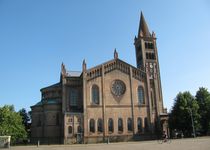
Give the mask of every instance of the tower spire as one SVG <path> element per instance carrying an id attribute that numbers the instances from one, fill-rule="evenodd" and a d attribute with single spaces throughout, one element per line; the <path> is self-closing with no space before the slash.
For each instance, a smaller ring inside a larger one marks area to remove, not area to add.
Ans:
<path id="1" fill-rule="evenodd" d="M 118 59 L 118 53 L 115 47 L 114 54 L 114 59 Z"/>
<path id="2" fill-rule="evenodd" d="M 84 58 L 83 63 L 82 67 L 83 65 L 83 71 L 86 71 L 86 62 Z"/>
<path id="3" fill-rule="evenodd" d="M 147 24 L 143 15 L 142 11 L 141 10 L 140 22 L 139 26 L 138 37 L 150 37 L 151 35 L 148 28 Z"/>
<path id="4" fill-rule="evenodd" d="M 64 63 L 62 61 L 61 68 L 61 74 L 64 75 L 66 74 L 66 69 Z"/>

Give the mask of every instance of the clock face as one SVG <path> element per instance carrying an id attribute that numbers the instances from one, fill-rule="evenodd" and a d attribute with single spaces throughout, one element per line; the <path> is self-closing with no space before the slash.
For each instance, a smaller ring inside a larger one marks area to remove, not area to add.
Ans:
<path id="1" fill-rule="evenodd" d="M 114 95 L 118 97 L 122 96 L 125 92 L 126 91 L 126 87 L 124 82 L 120 80 L 114 80 L 112 83 L 111 87 L 111 91 Z"/>
<path id="2" fill-rule="evenodd" d="M 153 64 L 151 62 L 150 64 L 150 68 L 153 68 Z"/>

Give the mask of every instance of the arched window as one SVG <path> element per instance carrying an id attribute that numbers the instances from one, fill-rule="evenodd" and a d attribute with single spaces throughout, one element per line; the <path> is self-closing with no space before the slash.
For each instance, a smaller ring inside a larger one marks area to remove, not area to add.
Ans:
<path id="1" fill-rule="evenodd" d="M 139 86 L 138 89 L 138 100 L 139 104 L 144 104 L 145 103 L 144 100 L 144 90 L 142 86 Z"/>
<path id="2" fill-rule="evenodd" d="M 146 118 L 144 118 L 144 124 L 145 132 L 148 132 L 149 130 L 148 123 L 148 119 Z"/>
<path id="3" fill-rule="evenodd" d="M 71 134 L 73 133 L 73 129 L 72 126 L 69 126 L 68 129 L 68 133 Z"/>
<path id="4" fill-rule="evenodd" d="M 137 120 L 137 122 L 138 132 L 142 132 L 142 119 L 139 117 Z"/>
<path id="5" fill-rule="evenodd" d="M 98 124 L 97 129 L 98 127 L 98 132 L 103 132 L 103 123 L 102 119 L 98 119 Z"/>
<path id="6" fill-rule="evenodd" d="M 133 119 L 129 118 L 127 120 L 127 125 L 128 131 L 132 131 L 132 120 Z"/>
<path id="7" fill-rule="evenodd" d="M 123 122 L 122 118 L 119 118 L 118 121 L 118 130 L 119 132 L 123 132 Z"/>
<path id="8" fill-rule="evenodd" d="M 99 87 L 97 85 L 93 85 L 92 88 L 92 103 L 95 104 L 99 104 Z"/>
<path id="9" fill-rule="evenodd" d="M 95 123 L 94 119 L 90 119 L 89 126 L 89 128 L 90 132 L 94 133 L 95 131 Z"/>
<path id="10" fill-rule="evenodd" d="M 78 105 L 79 93 L 77 89 L 71 88 L 69 93 L 70 95 L 70 106 L 77 106 Z"/>
<path id="11" fill-rule="evenodd" d="M 114 130 L 113 119 L 109 118 L 108 123 L 108 129 L 111 134 Z"/>
<path id="12" fill-rule="evenodd" d="M 77 129 L 77 133 L 82 133 L 82 129 L 81 126 L 78 126 Z"/>

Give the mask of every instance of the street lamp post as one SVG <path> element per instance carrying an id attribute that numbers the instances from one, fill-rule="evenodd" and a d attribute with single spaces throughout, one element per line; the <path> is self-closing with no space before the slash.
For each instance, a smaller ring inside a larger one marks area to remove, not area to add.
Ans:
<path id="1" fill-rule="evenodd" d="M 191 119 L 192 126 L 193 130 L 193 135 L 195 139 L 196 136 L 195 131 L 193 118 L 192 113 L 192 112 L 191 108 L 189 108 Z"/>

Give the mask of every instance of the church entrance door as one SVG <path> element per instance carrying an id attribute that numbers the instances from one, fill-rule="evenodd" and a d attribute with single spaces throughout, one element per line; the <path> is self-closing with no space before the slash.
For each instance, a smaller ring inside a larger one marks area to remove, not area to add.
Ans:
<path id="1" fill-rule="evenodd" d="M 81 144 L 83 141 L 83 134 L 81 133 L 77 133 L 76 136 L 76 142 L 77 144 Z"/>

